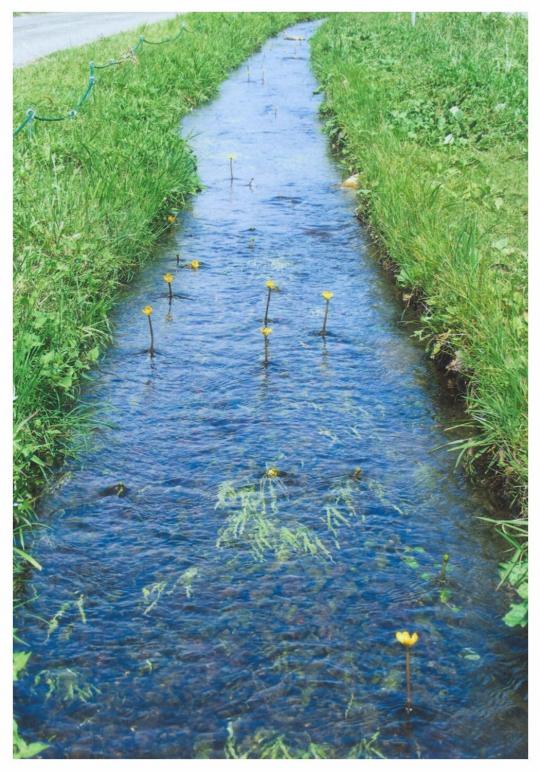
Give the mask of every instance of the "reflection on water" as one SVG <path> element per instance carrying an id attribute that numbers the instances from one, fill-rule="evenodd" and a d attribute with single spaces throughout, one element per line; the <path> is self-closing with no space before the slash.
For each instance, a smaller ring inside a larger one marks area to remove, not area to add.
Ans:
<path id="1" fill-rule="evenodd" d="M 354 216 L 354 194 L 338 188 L 339 172 L 329 157 L 316 115 L 320 100 L 308 62 L 308 42 L 279 36 L 250 59 L 250 80 L 242 68 L 225 83 L 218 99 L 186 120 L 205 187 L 150 267 L 141 274 L 117 310 L 116 339 L 84 397 L 107 422 L 42 507 L 50 528 L 37 537 L 34 552 L 44 567 L 27 588 L 32 599 L 17 615 L 18 634 L 34 652 L 15 695 L 22 734 L 51 742 L 48 757 L 319 757 L 512 757 L 526 754 L 526 636 L 501 624 L 508 598 L 495 590 L 501 554 L 490 529 L 476 519 L 488 506 L 454 469 L 444 445 L 447 422 L 424 357 L 399 325 L 399 312 L 367 249 L 364 235 Z M 403 653 L 393 637 L 398 629 L 418 630 L 421 638 L 412 655 L 414 712 L 405 714 Z M 157 354 L 151 361 L 145 353 L 148 329 L 140 308 L 152 304 Z M 266 352 L 260 330 L 269 278 L 282 290 L 272 294 Z M 322 290 L 333 290 L 327 337 L 321 338 Z M 165 271 L 176 273 L 171 305 L 162 285 Z M 440 580 L 443 554 L 450 555 L 445 582 Z M 302 24 L 294 33 L 308 37 L 313 25 Z M 191 259 L 200 261 L 200 270 L 181 270 Z M 228 155 L 236 155 L 231 185 Z"/>

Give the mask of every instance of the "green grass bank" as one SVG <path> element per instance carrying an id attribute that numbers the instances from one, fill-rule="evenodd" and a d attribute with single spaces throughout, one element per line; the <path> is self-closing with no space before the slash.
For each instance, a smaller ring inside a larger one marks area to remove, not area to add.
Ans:
<path id="1" fill-rule="evenodd" d="M 465 408 L 470 420 L 469 438 L 453 445 L 471 470 L 487 469 L 510 505 L 508 519 L 501 527 L 520 560 L 524 555 L 527 461 L 527 20 L 519 15 L 467 13 L 420 13 L 414 27 L 409 13 L 334 14 L 317 33 L 311 46 L 314 68 L 325 94 L 323 113 L 333 146 L 344 158 L 350 172 L 359 173 L 358 213 L 367 223 L 382 252 L 391 259 L 405 302 L 418 304 L 422 324 L 418 333 L 428 352 L 466 385 Z"/>
<path id="2" fill-rule="evenodd" d="M 176 41 L 157 46 L 146 45 L 133 57 L 129 49 L 138 41 L 141 30 L 126 32 L 79 48 L 62 51 L 14 72 L 14 127 L 20 125 L 29 106 L 46 116 L 64 114 L 77 103 L 87 84 L 89 62 L 102 63 L 123 57 L 121 65 L 96 70 L 96 86 L 75 119 L 58 122 L 34 122 L 31 136 L 26 129 L 14 138 L 14 422 L 15 540 L 18 570 L 30 559 L 25 550 L 25 533 L 35 522 L 35 501 L 50 473 L 67 451 L 71 429 L 83 420 L 75 404 L 80 384 L 111 337 L 108 315 L 122 286 L 128 283 L 142 263 L 148 259 L 157 238 L 167 226 L 167 213 L 181 206 L 198 185 L 195 162 L 188 146 L 178 135 L 179 121 L 195 106 L 211 98 L 227 74 L 272 35 L 306 15 L 283 13 L 196 13 L 143 28 L 147 39 L 155 41 L 176 35 L 182 22 L 188 26 Z"/>

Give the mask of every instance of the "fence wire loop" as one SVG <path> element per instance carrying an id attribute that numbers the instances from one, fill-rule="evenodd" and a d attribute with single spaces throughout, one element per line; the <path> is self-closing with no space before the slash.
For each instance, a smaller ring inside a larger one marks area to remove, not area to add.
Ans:
<path id="1" fill-rule="evenodd" d="M 92 61 L 89 62 L 89 76 L 86 89 L 74 107 L 67 110 L 65 115 L 55 116 L 40 116 L 34 108 L 30 108 L 26 111 L 24 120 L 13 130 L 13 138 L 26 128 L 31 136 L 34 121 L 51 122 L 57 122 L 76 118 L 80 109 L 88 99 L 96 83 L 95 70 L 121 64 L 126 61 L 126 57 L 119 59 L 111 59 L 107 62 L 103 64 L 96 64 Z M 144 35 L 140 35 L 137 43 L 128 49 L 134 56 L 145 43 L 153 45 L 158 45 L 175 41 L 180 37 L 182 32 L 188 30 L 187 24 L 181 23 L 179 33 L 173 37 L 164 39 L 160 41 L 151 41 L 146 39 Z"/>

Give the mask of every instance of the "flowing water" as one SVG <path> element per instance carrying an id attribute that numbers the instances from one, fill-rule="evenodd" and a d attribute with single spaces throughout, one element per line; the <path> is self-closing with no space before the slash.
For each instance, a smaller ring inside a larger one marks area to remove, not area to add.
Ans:
<path id="1" fill-rule="evenodd" d="M 183 133 L 191 135 L 204 187 L 152 263 L 135 282 L 117 308 L 115 340 L 84 396 L 106 422 L 42 503 L 45 523 L 32 551 L 44 566 L 30 580 L 27 604 L 17 613 L 17 632 L 33 652 L 25 674 L 16 686 L 16 709 L 23 737 L 50 741 L 45 757 L 222 757 L 227 754 L 311 754 L 401 757 L 523 757 L 526 753 L 526 635 L 501 623 L 509 597 L 497 589 L 497 565 L 504 557 L 490 527 L 478 520 L 488 505 L 454 468 L 454 458 L 445 447 L 449 422 L 432 369 L 402 323 L 392 291 L 369 252 L 365 234 L 354 216 L 354 194 L 339 187 L 341 172 L 330 157 L 317 115 L 320 98 L 309 66 L 309 42 L 288 40 L 282 33 L 224 83 L 219 98 L 184 121 Z M 421 639 L 412 651 L 413 712 L 405 712 L 404 652 L 393 636 L 400 628 L 418 631 Z M 270 277 L 281 287 L 272 296 L 267 347 L 260 331 Z M 148 325 L 141 308 L 152 304 L 157 355 L 148 357 Z M 324 308 L 321 290 L 333 290 L 326 338 L 319 336 Z M 169 308 L 162 274 L 175 271 L 173 302 Z M 176 252 L 183 262 L 200 260 L 200 270 L 176 268 Z M 314 24 L 302 24 L 287 33 L 310 37 Z M 450 555 L 446 582 L 438 577 L 443 553 Z M 236 154 L 230 183 L 228 154 Z"/>

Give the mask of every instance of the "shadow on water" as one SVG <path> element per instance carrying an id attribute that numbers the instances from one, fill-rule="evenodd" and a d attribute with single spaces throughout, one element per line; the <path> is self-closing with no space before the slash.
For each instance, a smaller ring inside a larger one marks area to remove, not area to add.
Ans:
<path id="1" fill-rule="evenodd" d="M 340 173 L 329 156 L 317 116 L 320 99 L 308 64 L 308 40 L 291 41 L 280 35 L 250 59 L 250 85 L 243 67 L 226 81 L 217 100 L 189 116 L 182 130 L 192 135 L 204 188 L 181 218 L 180 226 L 125 295 L 116 312 L 116 338 L 83 398 L 107 424 L 43 502 L 43 518 L 51 526 L 38 534 L 33 549 L 44 568 L 29 581 L 29 601 L 16 615 L 18 634 L 34 652 L 15 692 L 21 732 L 49 741 L 48 757 L 222 757 L 233 752 L 301 754 L 314 742 L 326 755 L 406 757 L 523 757 L 526 753 L 526 637 L 501 623 L 508 598 L 496 589 L 500 547 L 477 517 L 489 506 L 453 467 L 454 459 L 444 447 L 449 422 L 422 351 L 410 341 L 389 287 L 368 252 L 365 234 L 354 216 L 354 196 L 338 187 Z M 421 638 L 412 655 L 414 712 L 404 713 L 404 658 L 393 634 L 400 629 L 418 630 Z M 175 269 L 177 253 L 183 261 L 200 260 L 200 271 L 177 270 L 171 307 L 163 293 L 163 272 Z M 259 329 L 270 277 L 281 287 L 271 300 L 272 333 L 265 345 Z M 144 356 L 148 330 L 140 309 L 152 301 L 157 357 Z M 333 290 L 326 337 L 319 336 L 324 310 L 321 290 Z M 437 580 L 443 553 L 451 555 L 445 587 Z M 252 186 L 228 179 L 230 153 L 235 153 L 234 173 Z M 293 32 L 309 38 L 314 25 L 302 23 Z"/>

